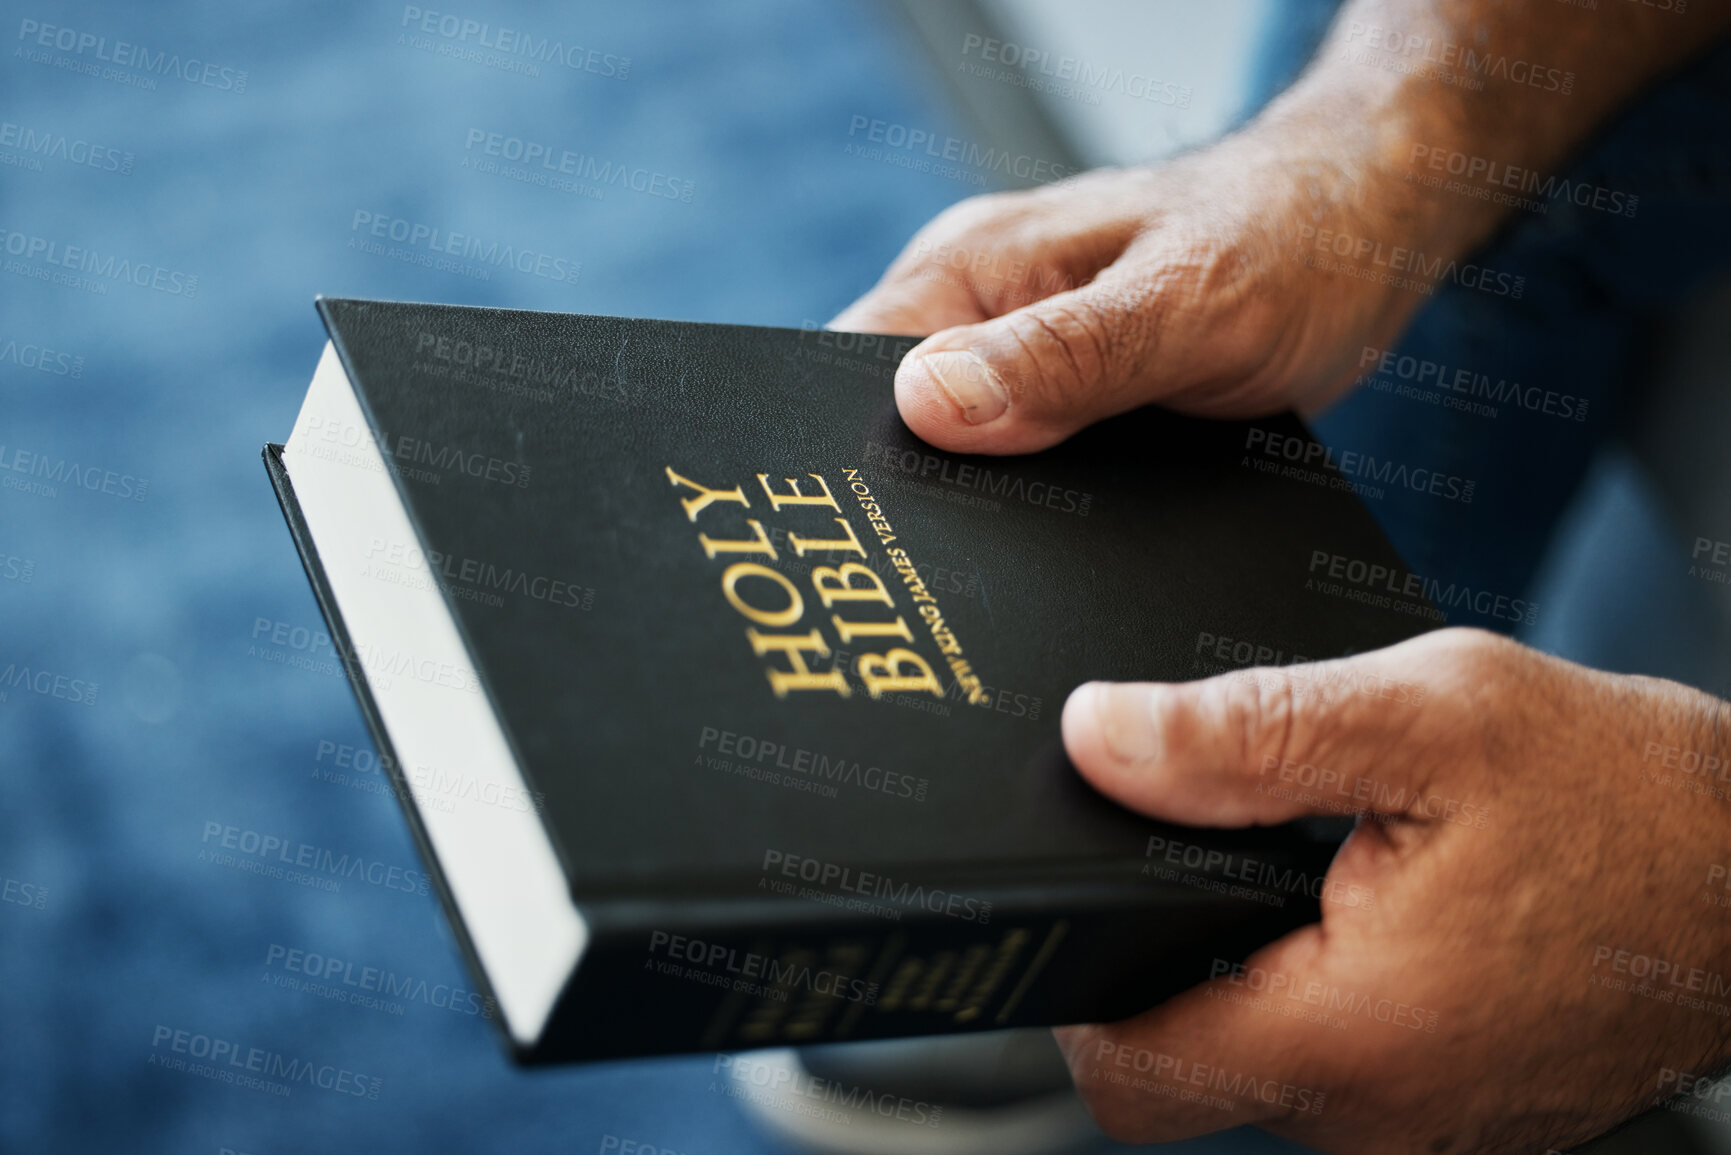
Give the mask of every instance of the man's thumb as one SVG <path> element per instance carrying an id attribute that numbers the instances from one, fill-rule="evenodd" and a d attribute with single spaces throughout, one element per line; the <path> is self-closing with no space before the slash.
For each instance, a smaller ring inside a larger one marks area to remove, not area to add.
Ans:
<path id="1" fill-rule="evenodd" d="M 1152 400 L 1155 383 L 1147 378 L 1152 326 L 1132 296 L 1099 280 L 984 322 L 947 329 L 932 336 L 909 353 L 896 374 L 896 394 L 901 415 L 916 435 L 935 446 L 957 452 L 1003 454 L 1032 452 L 1051 446 L 1092 422 Z"/>
<path id="2" fill-rule="evenodd" d="M 1079 770 L 1095 787 L 1133 809 L 1164 820 L 1207 826 L 1273 824 L 1305 815 L 1343 815 L 1366 811 L 1403 815 L 1429 789 L 1432 770 L 1423 735 L 1450 711 L 1446 702 L 1429 700 L 1424 687 L 1409 679 L 1402 646 L 1347 659 L 1276 668 L 1256 668 L 1189 683 L 1088 683 L 1071 692 L 1061 722 L 1066 749 Z"/>

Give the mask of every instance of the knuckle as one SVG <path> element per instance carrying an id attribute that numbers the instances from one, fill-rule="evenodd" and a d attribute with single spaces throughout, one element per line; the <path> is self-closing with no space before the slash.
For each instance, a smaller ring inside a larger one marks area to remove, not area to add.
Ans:
<path id="1" fill-rule="evenodd" d="M 950 206 L 916 232 L 885 272 L 884 282 L 903 286 L 910 282 L 945 279 L 965 288 L 978 289 L 972 269 L 981 261 L 988 259 L 1004 248 L 1007 225 L 1017 211 L 999 198 L 1018 194 L 983 194 Z"/>
<path id="2" fill-rule="evenodd" d="M 1421 636 L 1423 643 L 1437 648 L 1445 653 L 1474 654 L 1485 652 L 1507 643 L 1507 639 L 1493 632 L 1476 627 L 1454 626 L 1432 631 Z"/>
<path id="3" fill-rule="evenodd" d="M 1262 260 L 1255 259 L 1243 244 L 1184 233 L 1145 234 L 1133 249 L 1126 270 L 1135 274 L 1124 290 L 1128 299 L 1125 310 L 1135 317 L 1140 331 L 1138 345 L 1151 361 L 1157 350 L 1162 360 L 1172 357 L 1202 357 L 1207 363 L 1248 375 L 1259 367 L 1256 355 L 1281 333 L 1288 294 L 1270 291 Z"/>
<path id="4" fill-rule="evenodd" d="M 1012 191 L 995 191 L 971 196 L 949 206 L 939 213 L 933 222 L 934 226 L 946 226 L 955 231 L 962 231 L 989 223 L 1006 211 L 1014 211 L 1029 200 L 1026 192 Z"/>
<path id="5" fill-rule="evenodd" d="M 1452 627 L 1427 633 L 1419 640 L 1425 651 L 1423 665 L 1453 690 L 1464 690 L 1481 683 L 1526 650 L 1518 643 L 1492 631 L 1471 627 Z"/>
<path id="6" fill-rule="evenodd" d="M 1010 315 L 1007 330 L 1022 352 L 1023 380 L 1009 383 L 1013 399 L 1020 394 L 1043 406 L 1058 407 L 1099 384 L 1106 377 L 1113 337 L 1110 327 L 1095 307 L 1084 301 L 1051 302 Z"/>
<path id="7" fill-rule="evenodd" d="M 1017 198 L 1023 194 L 995 192 L 977 195 L 948 206 L 918 231 L 902 254 L 903 259 L 920 259 L 939 246 L 961 244 L 975 238 L 987 244 L 1004 217 L 1017 211 Z"/>
<path id="8" fill-rule="evenodd" d="M 1272 756 L 1283 762 L 1289 759 L 1300 759 L 1308 753 L 1300 743 L 1301 732 L 1298 722 L 1298 696 L 1292 674 L 1277 669 L 1255 680 L 1256 692 L 1242 698 L 1244 715 L 1241 719 L 1248 755 L 1241 764 L 1248 768 L 1259 770 L 1264 756 Z"/>
<path id="9" fill-rule="evenodd" d="M 1257 259 L 1251 247 L 1238 237 L 1210 236 L 1196 239 L 1189 247 L 1190 260 L 1181 267 L 1182 278 L 1193 293 L 1200 298 L 1223 298 L 1234 301 L 1248 297 L 1252 289 L 1259 285 L 1263 262 Z"/>
<path id="10" fill-rule="evenodd" d="M 1200 729 L 1224 735 L 1235 745 L 1227 768 L 1255 779 L 1266 759 L 1301 759 L 1302 752 L 1295 741 L 1298 697 L 1290 675 L 1279 669 L 1257 668 L 1215 679 L 1205 684 L 1194 722 Z"/>

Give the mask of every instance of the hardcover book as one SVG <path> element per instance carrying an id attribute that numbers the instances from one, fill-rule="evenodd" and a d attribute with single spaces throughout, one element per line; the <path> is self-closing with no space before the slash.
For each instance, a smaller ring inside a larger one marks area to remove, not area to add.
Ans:
<path id="1" fill-rule="evenodd" d="M 948 455 L 914 438 L 894 407 L 893 371 L 914 338 L 324 298 L 318 304 L 330 338 L 286 446 L 267 445 L 265 461 L 316 596 L 455 931 L 519 1061 L 552 1062 L 1111 1020 L 1143 1010 L 1317 915 L 1339 825 L 1208 832 L 1150 822 L 1097 795 L 1065 760 L 1058 719 L 1067 692 L 1085 679 L 1175 680 L 1372 649 L 1416 633 L 1420 619 L 1322 592 L 1311 579 L 1319 557 L 1401 568 L 1363 504 L 1323 465 L 1297 418 L 1217 423 L 1145 408 L 1102 423 L 1047 451 L 1015 458 Z"/>

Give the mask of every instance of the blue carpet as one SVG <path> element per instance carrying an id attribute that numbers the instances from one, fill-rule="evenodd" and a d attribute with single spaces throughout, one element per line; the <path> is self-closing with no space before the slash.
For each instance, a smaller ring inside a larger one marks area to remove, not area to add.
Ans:
<path id="1" fill-rule="evenodd" d="M 712 1085 L 708 1058 L 525 1074 L 512 1070 L 466 992 L 470 983 L 432 897 L 349 880 L 334 894 L 200 860 L 231 826 L 413 870 L 420 867 L 395 804 L 363 766 L 344 784 L 323 778 L 343 747 L 371 748 L 349 690 L 311 636 L 322 625 L 258 460 L 262 442 L 286 438 L 324 338 L 311 304 L 316 293 L 788 325 L 827 318 L 868 285 L 916 227 L 973 187 L 845 154 L 855 115 L 961 132 L 885 11 L 854 3 L 511 4 L 459 13 L 565 46 L 564 60 L 452 55 L 475 46 L 401 5 L 184 3 L 9 6 L 0 70 L 0 394 L 0 572 L 0 1150 L 11 1152 L 599 1151 L 631 1141 L 693 1155 L 765 1148 L 766 1142 Z M 364 250 L 369 222 L 391 218 L 545 254 L 562 278 L 493 268 L 485 280 Z M 375 1008 L 292 987 L 291 950 L 414 979 L 409 996 Z M 288 1096 L 195 1073 L 197 1053 L 212 1046 L 330 1071 L 331 1088 L 296 1082 Z M 509 156 L 533 144 L 576 157 L 562 183 L 515 180 Z M 54 279 L 71 245 L 96 254 L 96 273 Z"/>

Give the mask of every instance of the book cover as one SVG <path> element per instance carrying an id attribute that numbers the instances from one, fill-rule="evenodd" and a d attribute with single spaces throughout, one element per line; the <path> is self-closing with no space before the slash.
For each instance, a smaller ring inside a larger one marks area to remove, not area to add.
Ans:
<path id="1" fill-rule="evenodd" d="M 326 298 L 319 303 L 332 343 L 319 376 L 353 391 L 352 409 L 307 406 L 286 449 L 265 454 L 310 577 L 477 976 L 500 998 L 514 1055 L 533 1062 L 836 1041 L 1124 1017 L 1207 977 L 1212 967 L 1315 917 L 1333 842 L 1313 830 L 1196 831 L 1152 823 L 1094 794 L 1064 759 L 1058 719 L 1067 692 L 1086 679 L 1175 680 L 1378 648 L 1418 632 L 1425 619 L 1362 606 L 1315 589 L 1316 557 L 1401 567 L 1373 520 L 1294 417 L 1218 423 L 1146 408 L 1102 423 L 1043 453 L 1011 459 L 944 454 L 912 437 L 895 412 L 893 373 L 911 338 Z M 451 741 L 406 754 L 409 734 L 480 710 L 495 720 L 508 772 L 475 774 Z M 415 652 L 421 619 L 380 643 L 372 623 L 411 601 L 461 645 L 455 660 Z M 527 944 L 545 957 L 538 1002 L 502 973 Z M 348 494 L 367 487 L 401 506 L 396 521 L 351 514 Z M 519 894 L 529 875 L 570 904 L 571 919 Z M 501 849 L 488 859 L 463 841 L 488 823 Z M 494 867 L 532 842 L 546 854 L 511 872 Z M 386 704 L 407 690 L 425 698 L 419 714 Z"/>

